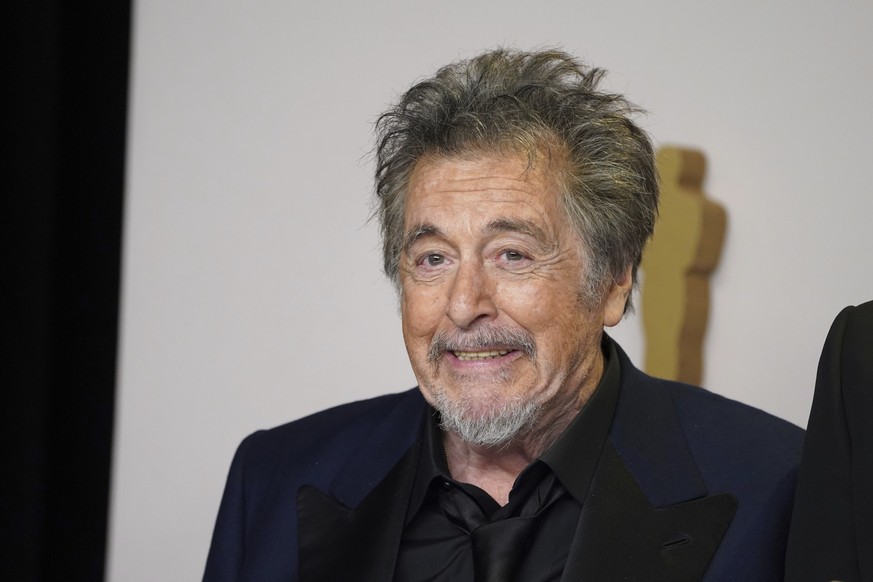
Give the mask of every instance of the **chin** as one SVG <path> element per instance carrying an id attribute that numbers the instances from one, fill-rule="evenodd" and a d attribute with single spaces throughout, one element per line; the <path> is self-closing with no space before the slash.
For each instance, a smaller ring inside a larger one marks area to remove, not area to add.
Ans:
<path id="1" fill-rule="evenodd" d="M 444 390 L 431 390 L 428 399 L 441 416 L 441 428 L 455 434 L 468 444 L 489 447 L 497 447 L 505 445 L 531 429 L 540 417 L 542 406 L 533 400 L 523 400 L 518 398 L 506 399 L 495 396 L 482 395 L 478 397 L 454 398 Z"/>

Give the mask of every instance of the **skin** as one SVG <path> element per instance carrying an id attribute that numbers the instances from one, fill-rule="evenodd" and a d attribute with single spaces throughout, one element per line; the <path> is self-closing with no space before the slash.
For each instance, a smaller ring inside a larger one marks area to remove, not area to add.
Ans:
<path id="1" fill-rule="evenodd" d="M 534 426 L 498 447 L 471 445 L 452 432 L 444 432 L 444 445 L 453 478 L 479 486 L 503 506 L 517 475 L 559 436 L 591 396 L 603 372 L 604 362 L 600 344 L 604 325 L 611 326 L 620 322 L 631 285 L 630 266 L 622 280 L 605 290 L 598 305 L 586 305 L 579 296 L 584 272 L 582 245 L 561 204 L 557 172 L 544 160 L 529 168 L 527 157 L 498 155 L 467 158 L 423 158 L 410 176 L 404 228 L 406 241 L 400 271 L 403 335 L 410 360 L 424 397 L 433 404 L 439 391 L 450 401 L 464 403 L 469 417 L 482 417 L 510 402 L 531 400 L 542 405 L 542 412 Z M 529 335 L 536 347 L 535 358 L 509 345 L 473 346 L 472 339 L 484 328 L 511 329 Z M 508 351 L 502 356 L 467 362 L 452 350 L 437 351 L 436 358 L 427 357 L 435 336 L 442 333 L 453 339 L 453 347 L 468 351 Z"/>

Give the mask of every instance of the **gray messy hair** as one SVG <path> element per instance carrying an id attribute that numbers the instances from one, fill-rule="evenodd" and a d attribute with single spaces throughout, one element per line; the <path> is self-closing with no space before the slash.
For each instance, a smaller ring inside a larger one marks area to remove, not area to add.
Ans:
<path id="1" fill-rule="evenodd" d="M 440 68 L 434 76 L 414 84 L 376 123 L 375 215 L 380 221 L 385 274 L 399 287 L 399 264 L 403 249 L 405 200 L 411 174 L 422 158 L 455 158 L 476 155 L 525 155 L 531 165 L 543 158 L 559 162 L 564 207 L 581 240 L 586 261 L 582 297 L 595 302 L 631 267 L 634 285 L 643 250 L 653 230 L 658 208 L 658 186 L 652 145 L 646 133 L 630 118 L 641 111 L 621 95 L 606 93 L 597 88 L 606 71 L 589 67 L 560 50 L 525 51 L 498 49 Z M 629 297 L 625 310 L 633 308 Z"/>

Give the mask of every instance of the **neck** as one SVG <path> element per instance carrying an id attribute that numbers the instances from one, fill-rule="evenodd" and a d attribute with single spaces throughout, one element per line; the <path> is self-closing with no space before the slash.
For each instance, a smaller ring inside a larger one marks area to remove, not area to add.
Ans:
<path id="1" fill-rule="evenodd" d="M 443 441 L 451 477 L 458 481 L 475 485 L 485 491 L 502 506 L 508 502 L 509 493 L 518 475 L 556 441 L 574 419 L 591 397 L 603 373 L 604 361 L 601 353 L 597 349 L 597 355 L 581 387 L 563 397 L 557 396 L 551 400 L 533 428 L 517 436 L 507 443 L 495 446 L 482 446 L 465 442 L 456 433 L 443 431 Z"/>

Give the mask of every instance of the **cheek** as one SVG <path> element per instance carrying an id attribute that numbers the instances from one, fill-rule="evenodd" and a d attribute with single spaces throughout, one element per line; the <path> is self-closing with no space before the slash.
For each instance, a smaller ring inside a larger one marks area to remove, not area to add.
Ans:
<path id="1" fill-rule="evenodd" d="M 495 287 L 494 295 L 498 308 L 512 315 L 518 315 L 524 319 L 535 320 L 547 305 L 549 299 L 548 295 L 544 293 L 540 285 L 532 281 L 500 281 Z"/>
<path id="2" fill-rule="evenodd" d="M 506 285 L 502 296 L 504 300 L 502 304 L 506 312 L 515 322 L 533 335 L 541 357 L 541 363 L 548 361 L 553 365 L 560 367 L 568 366 L 568 361 L 578 360 L 581 352 L 588 350 L 588 338 L 592 336 L 598 322 L 595 314 L 588 313 L 580 303 L 579 298 L 572 286 L 566 284 L 558 285 L 546 285 L 539 282 L 522 285 Z"/>
<path id="3" fill-rule="evenodd" d="M 413 288 L 403 291 L 401 302 L 401 311 L 403 332 L 408 341 L 431 336 L 436 331 L 442 311 L 441 302 L 439 293 L 430 288 Z"/>
<path id="4" fill-rule="evenodd" d="M 516 322 L 532 333 L 541 332 L 548 332 L 557 328 L 564 327 L 569 319 L 573 319 L 578 307 L 575 295 L 567 292 L 563 286 L 557 289 L 551 285 L 544 285 L 542 280 L 517 284 L 506 283 L 500 286 L 500 307 Z"/>

